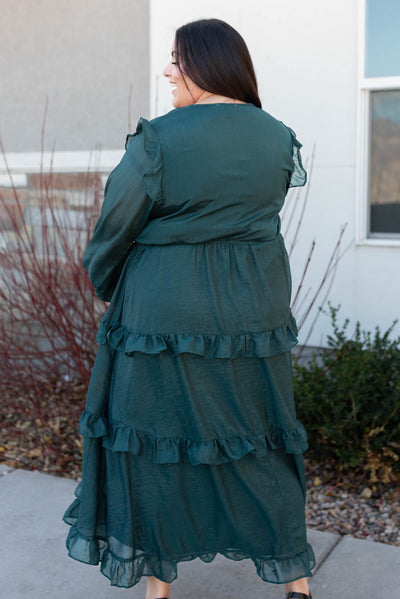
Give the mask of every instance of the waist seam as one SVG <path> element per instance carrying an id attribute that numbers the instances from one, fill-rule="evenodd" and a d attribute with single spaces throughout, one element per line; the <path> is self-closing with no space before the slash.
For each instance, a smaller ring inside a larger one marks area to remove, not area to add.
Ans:
<path id="1" fill-rule="evenodd" d="M 212 240 L 200 242 L 188 243 L 183 242 L 177 243 L 164 243 L 166 244 L 158 243 L 159 244 L 151 243 L 146 243 L 135 241 L 133 245 L 157 247 L 178 246 L 192 246 L 211 245 L 215 244 L 222 245 L 261 245 L 275 241 L 282 235 L 279 233 L 274 237 L 270 239 L 260 241 L 244 240 Z"/>

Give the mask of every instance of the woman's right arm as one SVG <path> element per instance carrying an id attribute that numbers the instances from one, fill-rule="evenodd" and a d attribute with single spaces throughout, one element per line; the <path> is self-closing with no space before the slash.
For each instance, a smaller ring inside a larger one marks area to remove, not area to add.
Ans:
<path id="1" fill-rule="evenodd" d="M 131 250 L 136 236 L 142 231 L 146 224 L 155 201 L 147 192 L 144 180 L 144 175 L 153 169 L 153 161 L 145 149 L 145 137 L 142 128 L 138 127 L 137 132 L 132 136 L 122 159 L 109 176 L 106 183 L 102 208 L 91 239 L 85 251 L 82 262 L 84 267 L 88 272 L 90 280 L 94 287 L 96 295 L 104 301 L 109 301 L 116 286 L 125 261 Z"/>

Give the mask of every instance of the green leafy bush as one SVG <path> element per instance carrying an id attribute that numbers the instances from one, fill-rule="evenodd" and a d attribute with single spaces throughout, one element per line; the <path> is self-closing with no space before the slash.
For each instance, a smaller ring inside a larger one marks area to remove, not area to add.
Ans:
<path id="1" fill-rule="evenodd" d="M 294 360 L 294 385 L 298 417 L 304 424 L 309 434 L 310 455 L 317 460 L 333 460 L 337 463 L 352 466 L 362 466 L 369 471 L 371 482 L 389 482 L 392 473 L 400 471 L 400 338 L 390 339 L 397 319 L 383 335 L 377 326 L 374 334 L 360 330 L 360 322 L 357 322 L 353 335 L 348 334 L 348 318 L 340 328 L 336 319 L 340 307 L 334 308 L 329 303 L 329 311 L 332 322 L 333 332 L 327 339 L 328 345 L 305 366 Z"/>

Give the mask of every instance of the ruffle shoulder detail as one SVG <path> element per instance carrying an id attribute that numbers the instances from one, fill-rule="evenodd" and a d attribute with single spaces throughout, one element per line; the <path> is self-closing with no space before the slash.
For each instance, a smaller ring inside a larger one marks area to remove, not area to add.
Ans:
<path id="1" fill-rule="evenodd" d="M 293 187 L 304 186 L 307 181 L 307 173 L 303 165 L 300 150 L 302 146 L 301 142 L 297 139 L 296 134 L 292 129 L 283 123 L 282 123 L 286 128 L 289 132 L 292 140 L 292 158 L 294 165 L 294 169 L 292 173 L 288 188 Z"/>
<path id="2" fill-rule="evenodd" d="M 174 356 L 183 353 L 191 353 L 200 355 L 207 359 L 247 357 L 267 357 L 291 350 L 298 342 L 298 331 L 295 319 L 292 314 L 287 322 L 282 326 L 269 331 L 254 333 L 235 334 L 167 333 L 154 334 L 146 333 L 136 333 L 127 329 L 118 322 L 113 322 L 103 319 L 100 324 L 96 339 L 99 344 L 107 344 L 113 349 L 131 356 L 137 351 L 149 354 L 158 354 L 166 350 Z"/>
<path id="3" fill-rule="evenodd" d="M 219 438 L 202 441 L 178 437 L 157 437 L 145 431 L 140 431 L 118 422 L 108 421 L 105 416 L 92 414 L 86 408 L 81 415 L 78 432 L 81 436 L 96 438 L 103 437 L 102 446 L 109 450 L 119 452 L 129 452 L 135 455 L 143 456 L 155 463 L 189 463 L 193 465 L 204 464 L 222 464 L 240 459 L 249 453 L 254 454 L 257 458 L 265 456 L 269 450 L 282 449 L 287 453 L 302 454 L 308 447 L 306 430 L 300 421 L 296 421 L 296 427 L 292 430 L 288 431 L 272 426 L 267 430 L 255 435 L 238 435 L 227 438 Z"/>
<path id="4" fill-rule="evenodd" d="M 149 196 L 156 201 L 163 197 L 162 188 L 162 149 L 157 135 L 151 124 L 147 119 L 140 117 L 138 121 L 135 133 L 126 135 L 125 150 L 127 151 L 134 138 L 139 135 L 143 135 L 143 142 L 144 150 L 152 162 L 152 168 L 143 174 L 143 178 L 146 191 Z"/>

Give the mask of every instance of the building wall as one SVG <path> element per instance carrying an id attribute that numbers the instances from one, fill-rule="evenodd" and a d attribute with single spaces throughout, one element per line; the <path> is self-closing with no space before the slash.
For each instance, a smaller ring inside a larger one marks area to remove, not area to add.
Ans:
<path id="1" fill-rule="evenodd" d="M 3 0 L 1 4 L 0 33 L 0 135 L 6 157 L 0 152 L 0 248 L 13 249 L 20 235 L 30 236 L 38 242 L 42 229 L 41 219 L 44 214 L 50 228 L 53 224 L 53 212 L 64 226 L 74 228 L 88 209 L 95 211 L 101 198 L 108 173 L 117 165 L 123 155 L 126 134 L 134 129 L 139 116 L 149 116 L 149 68 L 150 64 L 149 7 L 147 0 L 58 0 L 54 2 L 50 0 Z M 45 109 L 46 113 L 43 148 L 41 138 Z M 8 173 L 8 166 L 12 174 L 12 181 Z"/>
<path id="2" fill-rule="evenodd" d="M 104 149 L 118 149 L 123 147 L 126 135 L 140 115 L 148 116 L 149 98 L 149 8 L 147 0 L 56 0 L 17 0 L 2 0 L 0 24 L 0 132 L 6 153 L 38 152 L 41 148 L 41 130 L 47 97 L 48 101 L 44 149 L 50 151 L 55 143 L 55 151 L 91 150 L 100 144 Z"/>
<path id="3" fill-rule="evenodd" d="M 218 17 L 228 21 L 243 35 L 253 58 L 264 109 L 293 128 L 303 145 L 302 154 L 309 172 L 309 184 L 298 193 L 294 190 L 288 195 L 288 206 L 298 205 L 295 222 L 305 196 L 308 200 L 298 240 L 291 256 L 294 293 L 300 281 L 311 243 L 315 240 L 316 246 L 303 288 L 310 299 L 319 285 L 343 224 L 348 223 L 342 246 L 348 248 L 340 261 L 328 296 L 334 305 L 342 304 L 341 315 L 371 330 L 377 325 L 386 329 L 399 314 L 400 280 L 397 276 L 400 254 L 399 242 L 376 244 L 357 241 L 357 224 L 360 219 L 359 208 L 363 202 L 358 177 L 362 147 L 360 131 L 360 9 L 364 0 L 339 0 L 330 4 L 314 0 L 298 3 L 293 0 L 242 1 L 203 0 L 197 3 L 180 0 L 99 0 L 95 3 L 73 0 L 39 0 L 35 2 L 3 0 L 0 24 L 0 77 L 3 84 L 0 96 L 0 134 L 23 201 L 31 192 L 31 175 L 40 169 L 40 132 L 47 95 L 48 99 L 45 139 L 45 170 L 52 169 L 55 174 L 85 172 L 91 159 L 89 152 L 100 144 L 103 149 L 96 168 L 104 177 L 120 160 L 127 131 L 132 131 L 139 116 L 152 117 L 172 110 L 170 88 L 162 72 L 169 59 L 175 30 L 183 23 L 200 18 Z M 311 345 L 324 344 L 326 333 L 330 331 L 329 318 L 320 315 L 308 340 Z M 14 203 L 5 167 L 0 155 L 0 192 L 9 206 Z M 315 302 L 313 311 L 300 332 L 300 342 L 305 341 L 323 296 Z M 0 211 L 0 230 L 11 226 L 3 205 Z M 56 142 L 56 153 L 53 160 L 50 151 Z M 315 154 L 312 172 L 310 166 L 314 145 Z M 129 112 L 128 102 L 131 85 L 132 97 Z"/>
<path id="4" fill-rule="evenodd" d="M 294 292 L 298 286 L 312 241 L 317 242 L 303 290 L 311 289 L 309 298 L 319 285 L 343 224 L 348 223 L 343 240 L 343 250 L 347 248 L 338 264 L 335 278 L 329 292 L 329 298 L 334 305 L 342 304 L 338 319 L 348 317 L 353 325 L 358 319 L 364 328 L 372 330 L 377 324 L 386 329 L 399 314 L 400 277 L 395 274 L 399 271 L 400 248 L 397 242 L 376 246 L 366 243 L 356 243 L 357 206 L 359 190 L 357 185 L 359 146 L 360 10 L 361 2 L 357 0 L 338 0 L 334 3 L 306 0 L 300 3 L 293 0 L 245 1 L 205 0 L 195 3 L 178 0 L 151 0 L 151 95 L 152 117 L 172 110 L 170 88 L 162 73 L 169 58 L 175 30 L 182 24 L 196 19 L 216 17 L 227 21 L 238 29 L 248 45 L 255 67 L 263 109 L 293 128 L 303 145 L 302 152 L 303 158 L 309 169 L 314 146 L 315 150 L 314 166 L 310 173 L 308 186 L 300 191 L 300 197 L 292 189 L 287 202 L 301 202 L 307 192 L 308 200 L 299 237 L 291 258 Z M 325 344 L 326 333 L 330 331 L 330 319 L 321 313 L 307 342 L 313 345 Z M 323 296 L 319 297 L 300 334 L 300 343 L 306 339 Z"/>

